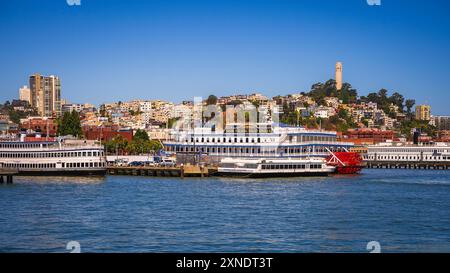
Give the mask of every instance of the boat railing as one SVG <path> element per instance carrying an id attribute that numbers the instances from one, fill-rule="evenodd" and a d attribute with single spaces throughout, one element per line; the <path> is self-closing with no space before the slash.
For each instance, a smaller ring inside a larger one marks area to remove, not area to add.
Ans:
<path id="1" fill-rule="evenodd" d="M 289 146 L 298 145 L 333 145 L 350 146 L 354 146 L 354 143 L 349 142 L 329 141 L 317 141 L 295 142 L 278 141 L 272 142 L 217 142 L 207 142 L 195 142 L 195 145 L 202 145 L 225 146 L 236 146 L 249 145 L 256 146 L 254 145 L 261 146 L 277 146 L 282 144 L 285 145 L 291 145 Z M 188 142 L 168 141 L 163 141 L 163 144 L 174 145 L 180 144 L 187 145 L 194 145 L 194 142 Z"/>
<path id="2" fill-rule="evenodd" d="M 63 145 L 61 146 L 57 144 L 53 145 L 44 146 L 36 147 L 25 147 L 27 146 L 22 147 L 18 146 L 19 147 L 6 147 L 0 149 L 3 151 L 45 151 L 60 150 L 64 150 L 85 149 L 104 149 L 104 145 Z"/>

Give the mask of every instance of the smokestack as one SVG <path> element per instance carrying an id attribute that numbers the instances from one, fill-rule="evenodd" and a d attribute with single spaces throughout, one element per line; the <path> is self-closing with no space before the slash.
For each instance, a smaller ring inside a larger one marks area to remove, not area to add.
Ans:
<path id="1" fill-rule="evenodd" d="M 419 143 L 419 138 L 421 134 L 419 130 L 416 129 L 413 134 L 413 143 L 416 145 L 420 144 Z"/>

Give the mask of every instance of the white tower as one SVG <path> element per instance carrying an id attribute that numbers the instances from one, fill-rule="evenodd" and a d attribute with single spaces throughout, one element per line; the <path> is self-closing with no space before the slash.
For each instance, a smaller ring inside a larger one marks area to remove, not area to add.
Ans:
<path id="1" fill-rule="evenodd" d="M 337 90 L 341 90 L 342 89 L 343 71 L 343 66 L 341 62 L 337 62 L 335 68 L 335 76 L 336 86 Z"/>

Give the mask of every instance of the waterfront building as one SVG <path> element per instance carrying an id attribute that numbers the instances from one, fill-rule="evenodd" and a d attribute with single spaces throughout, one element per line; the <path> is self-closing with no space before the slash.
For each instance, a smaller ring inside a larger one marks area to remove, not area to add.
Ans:
<path id="1" fill-rule="evenodd" d="M 373 164 L 377 164 L 378 163 L 383 164 L 418 163 L 450 163 L 450 145 L 443 143 L 435 143 L 427 144 L 423 143 L 417 144 L 413 144 L 402 142 L 386 142 L 368 146 L 368 152 L 362 156 L 364 160 Z"/>
<path id="2" fill-rule="evenodd" d="M 415 115 L 417 120 L 428 121 L 432 120 L 431 119 L 431 106 L 429 105 L 417 105 Z"/>
<path id="3" fill-rule="evenodd" d="M 335 68 L 335 72 L 336 88 L 337 90 L 341 90 L 342 89 L 343 79 L 343 66 L 341 62 L 337 62 Z"/>
<path id="4" fill-rule="evenodd" d="M 29 77 L 31 100 L 31 106 L 36 108 L 40 116 L 44 117 L 50 117 L 54 116 L 59 117 L 61 114 L 61 83 L 59 78 L 55 76 L 43 76 L 39 74 L 35 74 Z"/>
<path id="5" fill-rule="evenodd" d="M 26 101 L 31 104 L 31 90 L 27 86 L 23 86 L 23 87 L 19 89 L 19 100 L 24 101 Z"/>

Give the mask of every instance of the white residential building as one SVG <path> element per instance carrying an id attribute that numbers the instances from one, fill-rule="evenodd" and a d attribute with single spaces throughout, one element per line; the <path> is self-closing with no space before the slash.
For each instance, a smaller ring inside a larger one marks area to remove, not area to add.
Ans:
<path id="1" fill-rule="evenodd" d="M 23 87 L 19 89 L 19 99 L 23 101 L 28 101 L 26 102 L 31 103 L 31 90 L 27 86 L 23 86 Z"/>
<path id="2" fill-rule="evenodd" d="M 153 105 L 151 101 L 141 101 L 139 104 L 139 110 L 142 112 L 151 112 L 152 110 L 152 105 Z"/>

